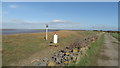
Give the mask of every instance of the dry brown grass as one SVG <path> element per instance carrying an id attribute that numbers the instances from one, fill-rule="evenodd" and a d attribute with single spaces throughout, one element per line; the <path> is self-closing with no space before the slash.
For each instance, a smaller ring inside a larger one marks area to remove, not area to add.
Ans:
<path id="1" fill-rule="evenodd" d="M 7 35 L 3 35 L 3 41 L 2 39 L 3 47 L 3 65 L 26 65 L 31 62 L 31 61 L 37 57 L 41 57 L 48 56 L 52 55 L 53 53 L 59 50 L 64 48 L 64 47 L 68 46 L 77 39 L 82 39 L 88 35 L 94 34 L 96 32 L 90 31 L 69 31 L 63 30 L 65 31 L 57 31 L 57 32 L 59 39 L 58 47 L 50 47 L 49 45 L 50 41 L 54 40 L 52 39 L 54 34 L 54 32 L 49 32 L 48 34 L 48 38 L 47 42 L 44 38 L 45 37 L 45 33 L 35 33 L 23 34 Z"/>

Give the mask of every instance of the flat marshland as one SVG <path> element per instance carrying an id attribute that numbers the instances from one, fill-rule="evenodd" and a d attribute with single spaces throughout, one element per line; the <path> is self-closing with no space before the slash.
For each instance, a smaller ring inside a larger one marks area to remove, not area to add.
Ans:
<path id="1" fill-rule="evenodd" d="M 77 40 L 81 40 L 86 37 L 92 35 L 94 35 L 100 32 L 92 31 L 76 31 L 60 30 L 62 31 L 57 31 L 58 39 L 58 45 L 57 47 L 49 46 L 49 43 L 54 40 L 53 39 L 54 32 L 48 32 L 48 38 L 47 42 L 45 39 L 45 35 L 44 31 L 43 33 L 31 33 L 21 34 L 5 35 L 2 36 L 2 44 L 3 52 L 2 50 L 3 56 L 2 54 L 3 64 L 4 66 L 9 65 L 7 66 L 12 65 L 17 66 L 17 65 L 21 66 L 22 65 L 29 65 L 33 60 L 41 57 L 41 58 L 43 57 L 52 55 L 53 53 L 59 50 L 64 48 Z"/>

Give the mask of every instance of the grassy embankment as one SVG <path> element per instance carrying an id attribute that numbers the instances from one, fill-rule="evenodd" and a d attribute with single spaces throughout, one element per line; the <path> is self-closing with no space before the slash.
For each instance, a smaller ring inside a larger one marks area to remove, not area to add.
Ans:
<path id="1" fill-rule="evenodd" d="M 37 53 L 41 56 L 43 56 L 45 54 L 53 52 L 48 50 L 50 50 L 50 48 L 52 48 L 53 51 L 58 51 L 60 49 L 65 47 L 66 46 L 67 46 L 73 42 L 77 39 L 82 39 L 88 35 L 90 35 L 95 33 L 97 32 L 89 31 L 57 31 L 57 33 L 59 37 L 59 42 L 58 44 L 59 46 L 55 48 L 54 46 L 53 48 L 51 47 L 49 46 L 49 42 L 53 40 L 53 38 L 52 40 L 54 34 L 53 32 L 49 32 L 48 37 L 48 41 L 44 40 L 45 33 L 39 33 L 23 34 L 7 35 L 3 35 L 2 46 L 3 44 L 3 65 L 10 65 L 11 63 L 18 64 L 19 61 L 22 60 L 26 59 Z M 44 52 L 46 53 L 41 53 Z"/>
<path id="2" fill-rule="evenodd" d="M 111 35 L 120 41 L 120 34 L 118 33 L 111 33 Z"/>
<path id="3" fill-rule="evenodd" d="M 86 49 L 88 50 L 86 52 L 87 56 L 80 56 L 80 60 L 76 62 L 78 63 L 76 64 L 72 64 L 69 66 L 96 66 L 97 65 L 96 61 L 97 63 L 97 59 L 102 43 L 103 45 L 104 38 L 104 34 L 102 34 L 96 41 L 90 44 L 90 49 Z"/>

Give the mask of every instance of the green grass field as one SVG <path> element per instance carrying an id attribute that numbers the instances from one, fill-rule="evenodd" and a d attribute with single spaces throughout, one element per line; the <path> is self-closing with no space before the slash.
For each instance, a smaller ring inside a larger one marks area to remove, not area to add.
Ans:
<path id="1" fill-rule="evenodd" d="M 111 33 L 111 35 L 120 41 L 120 34 L 118 33 Z"/>
<path id="2" fill-rule="evenodd" d="M 50 41 L 54 40 L 52 39 L 54 34 L 54 32 L 49 32 L 48 35 L 48 41 L 47 41 L 44 39 L 45 35 L 45 33 L 39 33 L 23 34 L 7 35 L 3 35 L 2 39 L 3 55 L 3 65 L 19 64 L 17 63 L 21 60 L 22 60 L 26 59 L 37 53 L 39 53 L 41 56 L 44 51 L 46 54 L 49 53 L 50 48 L 49 45 Z M 57 48 L 53 48 L 53 51 L 56 51 L 69 45 L 77 39 L 82 39 L 87 36 L 92 34 L 96 34 L 98 32 L 90 31 L 57 31 L 57 33 L 59 37 L 59 41 L 58 45 L 59 45 Z M 94 46 L 96 44 L 92 44 L 94 48 Z M 98 42 L 97 44 L 99 44 Z"/>

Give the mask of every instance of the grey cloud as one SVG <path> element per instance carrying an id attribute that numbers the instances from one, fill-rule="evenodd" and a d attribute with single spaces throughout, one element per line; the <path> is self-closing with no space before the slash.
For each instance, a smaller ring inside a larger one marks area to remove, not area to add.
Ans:
<path id="1" fill-rule="evenodd" d="M 94 29 L 101 30 L 101 29 L 104 30 L 114 30 L 118 29 L 118 26 L 112 25 L 97 24 L 95 25 L 86 25 L 88 24 L 84 25 L 81 23 L 69 21 L 63 20 L 54 20 L 46 22 L 34 21 L 28 21 L 17 19 L 13 19 L 11 20 L 4 20 L 3 25 L 4 28 L 9 28 L 7 27 L 12 28 L 24 28 L 39 29 L 44 29 L 45 28 L 45 24 L 48 24 L 49 28 L 52 29 L 85 29 L 96 30 Z"/>

